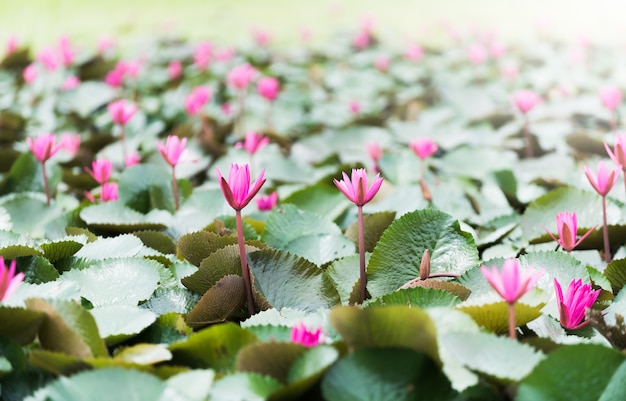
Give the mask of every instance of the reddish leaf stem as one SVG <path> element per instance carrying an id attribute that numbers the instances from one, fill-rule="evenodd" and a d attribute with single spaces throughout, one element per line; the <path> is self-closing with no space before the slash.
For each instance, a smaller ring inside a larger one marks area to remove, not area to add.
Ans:
<path id="1" fill-rule="evenodd" d="M 359 240 L 360 272 L 360 303 L 362 304 L 366 297 L 366 290 L 367 278 L 366 274 L 365 251 L 364 226 L 364 221 L 363 214 L 362 205 L 358 205 L 358 236 Z"/>
<path id="2" fill-rule="evenodd" d="M 249 267 L 247 262 L 247 258 L 245 248 L 245 242 L 243 232 L 242 218 L 241 214 L 241 210 L 236 210 L 236 224 L 240 257 L 242 272 L 244 280 L 244 284 L 247 298 L 248 308 L 250 315 L 255 315 L 254 300 L 252 290 Z"/>

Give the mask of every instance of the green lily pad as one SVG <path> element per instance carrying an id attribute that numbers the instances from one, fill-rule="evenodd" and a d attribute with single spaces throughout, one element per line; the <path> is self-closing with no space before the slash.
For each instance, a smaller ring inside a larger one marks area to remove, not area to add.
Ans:
<path id="1" fill-rule="evenodd" d="M 378 297 L 396 290 L 404 284 L 420 276 L 419 268 L 424 250 L 429 249 L 431 257 L 430 264 L 432 273 L 450 273 L 461 274 L 478 264 L 478 253 L 471 235 L 461 230 L 458 221 L 451 216 L 434 209 L 426 209 L 408 213 L 392 223 L 382 235 L 372 254 L 367 268 L 368 278 L 367 289 L 373 297 Z"/>

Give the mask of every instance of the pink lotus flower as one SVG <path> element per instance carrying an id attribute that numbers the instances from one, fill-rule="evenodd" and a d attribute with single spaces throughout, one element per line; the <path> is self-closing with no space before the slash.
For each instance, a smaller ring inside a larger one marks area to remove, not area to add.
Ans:
<path id="1" fill-rule="evenodd" d="M 490 271 L 486 266 L 481 266 L 481 271 L 483 275 L 494 289 L 507 303 L 512 304 L 516 302 L 525 294 L 532 289 L 543 274 L 545 270 L 541 269 L 536 272 L 530 267 L 524 273 L 520 272 L 519 260 L 512 258 L 505 260 L 501 273 L 495 265 Z"/>
<path id="2" fill-rule="evenodd" d="M 613 111 L 618 107 L 622 100 L 622 94 L 619 88 L 609 86 L 611 87 L 605 87 L 599 90 L 599 95 L 602 103 L 608 110 Z"/>
<path id="3" fill-rule="evenodd" d="M 547 229 L 543 227 L 556 243 L 557 242 L 565 251 L 570 252 L 584 240 L 588 235 L 592 233 L 596 226 L 593 227 L 576 242 L 577 230 L 577 220 L 576 213 L 564 212 L 559 212 L 556 217 L 559 240 Z"/>
<path id="4" fill-rule="evenodd" d="M 70 40 L 66 35 L 60 38 L 58 46 L 58 51 L 62 64 L 67 67 L 71 66 L 75 56 L 75 52 L 71 44 Z"/>
<path id="5" fill-rule="evenodd" d="M 92 168 L 85 168 L 88 174 L 92 176 L 101 186 L 108 181 L 111 175 L 112 169 L 113 169 L 112 162 L 108 160 L 102 159 L 100 160 L 96 160 L 92 162 Z"/>
<path id="6" fill-rule="evenodd" d="M 417 61 L 421 60 L 424 54 L 424 52 L 421 46 L 417 44 L 410 44 L 407 48 L 405 54 L 405 56 L 408 60 L 413 61 Z"/>
<path id="7" fill-rule="evenodd" d="M 437 144 L 428 138 L 417 138 L 409 144 L 410 147 L 420 159 L 424 160 L 437 152 L 438 148 Z"/>
<path id="8" fill-rule="evenodd" d="M 24 81 L 28 84 L 32 84 L 36 80 L 38 73 L 36 67 L 33 63 L 31 63 L 23 70 L 23 74 L 22 74 Z"/>
<path id="9" fill-rule="evenodd" d="M 257 205 L 258 210 L 263 211 L 269 211 L 273 209 L 276 205 L 278 200 L 278 195 L 276 191 L 275 191 L 268 195 L 263 195 L 256 198 L 255 201 Z"/>
<path id="10" fill-rule="evenodd" d="M 614 148 L 613 152 L 608 145 L 604 143 L 605 148 L 610 158 L 618 165 L 623 169 L 621 170 L 626 170 L 626 133 L 617 134 L 617 132 L 615 135 Z"/>
<path id="11" fill-rule="evenodd" d="M 191 116 L 199 114 L 202 110 L 202 109 L 211 98 L 211 92 L 209 88 L 202 86 L 198 86 L 193 89 L 187 96 L 185 100 L 185 107 L 187 114 Z"/>
<path id="12" fill-rule="evenodd" d="M 102 54 L 107 52 L 115 47 L 115 41 L 111 37 L 105 36 L 101 36 L 98 40 L 97 45 L 97 49 L 98 53 Z"/>
<path id="13" fill-rule="evenodd" d="M 8 55 L 14 53 L 19 47 L 19 40 L 17 36 L 15 35 L 11 35 L 7 41 L 5 51 L 5 55 Z"/>
<path id="14" fill-rule="evenodd" d="M 388 56 L 382 55 L 384 56 L 380 56 L 375 59 L 374 64 L 375 68 L 381 72 L 385 72 L 389 69 L 390 63 L 390 59 Z"/>
<path id="15" fill-rule="evenodd" d="M 227 76 L 227 81 L 229 85 L 239 90 L 243 90 L 247 88 L 251 81 L 255 78 L 257 74 L 257 70 L 248 63 L 237 66 L 230 70 Z"/>
<path id="16" fill-rule="evenodd" d="M 365 169 L 352 169 L 351 178 L 344 172 L 342 172 L 343 179 L 340 181 L 336 179 L 332 180 L 337 187 L 347 198 L 358 206 L 362 206 L 369 202 L 376 194 L 380 188 L 383 181 L 383 178 L 377 173 L 370 186 L 368 188 L 368 179 Z"/>
<path id="17" fill-rule="evenodd" d="M 118 184 L 111 182 L 107 182 L 102 184 L 100 198 L 101 202 L 105 202 L 114 201 L 118 200 Z"/>
<path id="18" fill-rule="evenodd" d="M 250 155 L 254 155 L 258 151 L 265 146 L 270 142 L 270 138 L 263 135 L 264 134 L 253 132 L 248 132 L 245 137 L 245 140 L 242 142 L 237 142 L 235 145 L 236 148 L 240 149 L 242 148 L 246 150 Z"/>
<path id="19" fill-rule="evenodd" d="M 257 83 L 257 90 L 259 94 L 266 99 L 270 101 L 274 101 L 278 94 L 280 84 L 279 80 L 273 77 L 262 77 Z"/>
<path id="20" fill-rule="evenodd" d="M 376 143 L 375 142 L 371 142 L 371 143 L 366 144 L 366 151 L 368 155 L 373 161 L 377 162 L 381 159 L 383 152 L 382 148 Z"/>
<path id="21" fill-rule="evenodd" d="M 231 60 L 235 57 L 236 53 L 235 49 L 230 48 L 226 48 L 225 49 L 221 49 L 217 52 L 216 57 L 218 61 L 226 62 Z"/>
<path id="22" fill-rule="evenodd" d="M 263 47 L 267 46 L 270 42 L 271 40 L 271 36 L 269 32 L 263 29 L 259 28 L 255 28 L 252 32 L 253 37 L 254 41 L 258 46 Z"/>
<path id="23" fill-rule="evenodd" d="M 42 163 L 44 163 L 57 153 L 61 148 L 61 144 L 55 144 L 56 140 L 56 135 L 49 133 L 40 135 L 34 139 L 29 137 L 25 139 L 29 148 L 35 157 Z"/>
<path id="24" fill-rule="evenodd" d="M 493 58 L 498 59 L 505 55 L 506 53 L 506 49 L 501 43 L 497 42 L 492 42 L 489 47 L 490 53 Z"/>
<path id="25" fill-rule="evenodd" d="M 64 81 L 62 85 L 62 90 L 65 91 L 69 91 L 74 89 L 78 87 L 79 86 L 81 82 L 79 78 L 73 75 L 67 77 Z"/>
<path id="26" fill-rule="evenodd" d="M 554 283 L 561 324 L 566 330 L 576 330 L 586 326 L 591 322 L 584 321 L 586 309 L 591 309 L 599 295 L 600 290 L 593 290 L 590 284 L 582 285 L 581 279 L 571 281 L 564 296 L 560 284 L 555 277 Z"/>
<path id="27" fill-rule="evenodd" d="M 174 135 L 171 135 L 167 137 L 165 145 L 161 142 L 157 142 L 157 147 L 166 162 L 172 167 L 176 166 L 179 162 L 182 154 L 184 153 L 187 142 L 187 138 L 180 138 Z"/>
<path id="28" fill-rule="evenodd" d="M 469 47 L 468 52 L 468 56 L 471 62 L 476 65 L 484 63 L 488 57 L 488 53 L 484 46 L 478 43 L 474 43 Z"/>
<path id="29" fill-rule="evenodd" d="M 59 67 L 59 62 L 55 53 L 53 50 L 48 48 L 41 50 L 37 56 L 38 61 L 42 63 L 48 71 L 54 71 Z"/>
<path id="30" fill-rule="evenodd" d="M 183 70 L 182 63 L 178 60 L 172 60 L 168 65 L 168 75 L 170 79 L 170 80 L 174 80 L 178 79 L 181 75 Z"/>
<path id="31" fill-rule="evenodd" d="M 237 211 L 243 209 L 254 197 L 258 192 L 266 180 L 264 177 L 265 170 L 264 169 L 250 189 L 250 170 L 248 164 L 241 165 L 233 163 L 230 169 L 228 180 L 224 179 L 219 169 L 216 169 L 219 183 L 224 196 L 230 206 Z"/>
<path id="32" fill-rule="evenodd" d="M 354 47 L 358 50 L 363 50 L 367 48 L 369 46 L 370 42 L 370 32 L 365 30 L 360 30 L 360 31 L 356 33 L 354 37 L 352 42 Z"/>
<path id="33" fill-rule="evenodd" d="M 108 107 L 108 111 L 114 123 L 118 125 L 126 125 L 131 118 L 133 117 L 137 110 L 137 106 L 131 102 L 127 102 L 124 98 L 116 101 L 109 103 Z"/>
<path id="34" fill-rule="evenodd" d="M 361 110 L 361 106 L 359 102 L 355 100 L 351 101 L 350 100 L 349 107 L 350 111 L 353 115 L 357 115 L 359 114 Z"/>
<path id="35" fill-rule="evenodd" d="M 515 92 L 512 97 L 512 101 L 515 106 L 521 112 L 525 114 L 534 108 L 537 104 L 541 102 L 541 98 L 534 92 L 530 90 L 520 90 L 522 91 Z"/>
<path id="36" fill-rule="evenodd" d="M 300 322 L 292 328 L 291 333 L 291 342 L 295 344 L 300 344 L 306 347 L 314 347 L 319 345 L 321 339 L 322 333 L 321 328 L 317 328 L 315 331 L 311 331 L 301 322 Z"/>
<path id="37" fill-rule="evenodd" d="M 19 286 L 23 281 L 24 277 L 24 273 L 21 272 L 15 275 L 16 265 L 16 260 L 11 261 L 9 268 L 7 268 L 4 258 L 0 256 L 0 301 L 4 301 L 13 295 Z"/>
<path id="38" fill-rule="evenodd" d="M 132 153 L 128 155 L 127 155 L 125 159 L 125 165 L 126 167 L 130 167 L 140 163 L 141 161 L 141 156 L 137 153 Z"/>
<path id="39" fill-rule="evenodd" d="M 588 166 L 584 166 L 585 173 L 590 183 L 597 192 L 599 194 L 604 197 L 608 194 L 613 187 L 619 176 L 619 171 L 615 169 L 608 170 L 603 160 L 598 163 L 598 171 L 596 176 Z"/>
<path id="40" fill-rule="evenodd" d="M 72 155 L 76 155 L 80 147 L 81 139 L 80 135 L 67 132 L 61 134 L 61 137 L 59 143 L 61 147 L 67 151 Z"/>
<path id="41" fill-rule="evenodd" d="M 508 63 L 504 65 L 503 65 L 501 69 L 502 74 L 506 79 L 510 81 L 514 80 L 517 76 L 519 71 L 517 65 L 512 63 Z"/>
<path id="42" fill-rule="evenodd" d="M 207 69 L 211 59 L 213 51 L 213 45 L 209 42 L 203 42 L 198 44 L 194 52 L 194 64 L 198 70 L 203 71 Z"/>
<path id="43" fill-rule="evenodd" d="M 137 78 L 140 72 L 141 66 L 141 62 L 137 60 L 133 61 L 128 61 L 120 60 L 116 65 L 113 70 L 108 73 L 105 78 L 105 82 L 111 86 L 115 87 L 119 87 L 123 84 L 126 77 L 133 78 Z"/>

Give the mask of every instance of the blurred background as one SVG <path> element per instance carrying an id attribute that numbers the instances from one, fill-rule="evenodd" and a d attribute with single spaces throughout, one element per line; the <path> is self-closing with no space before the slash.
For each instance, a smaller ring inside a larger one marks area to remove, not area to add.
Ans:
<path id="1" fill-rule="evenodd" d="M 17 35 L 21 42 L 39 48 L 54 42 L 62 35 L 68 35 L 78 44 L 93 46 L 99 37 L 108 36 L 122 39 L 122 46 L 126 40 L 134 40 L 150 36 L 174 35 L 194 39 L 212 39 L 237 44 L 250 39 L 252 30 L 261 29 L 270 34 L 274 45 L 297 43 L 303 31 L 314 41 L 322 41 L 337 30 L 356 29 L 365 18 L 371 18 L 377 31 L 385 37 L 416 40 L 423 43 L 436 43 L 455 35 L 480 32 L 494 34 L 506 42 L 526 41 L 539 36 L 571 41 L 581 40 L 619 45 L 626 44 L 624 14 L 626 2 L 618 0 L 553 0 L 531 1 L 502 0 L 309 0 L 72 0 L 0 0 L 0 40 L 4 41 L 12 35 Z"/>

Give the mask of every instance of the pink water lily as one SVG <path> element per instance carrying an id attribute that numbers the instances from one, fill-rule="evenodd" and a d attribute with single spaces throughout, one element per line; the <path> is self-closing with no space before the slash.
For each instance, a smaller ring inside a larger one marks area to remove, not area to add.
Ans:
<path id="1" fill-rule="evenodd" d="M 113 167 L 111 160 L 100 159 L 92 162 L 92 168 L 85 168 L 86 171 L 101 185 L 107 182 L 110 178 Z"/>
<path id="2" fill-rule="evenodd" d="M 257 83 L 257 90 L 260 95 L 269 101 L 273 101 L 277 98 L 280 85 L 279 80 L 273 77 L 264 77 L 259 79 Z"/>
<path id="3" fill-rule="evenodd" d="M 32 84 L 36 80 L 38 73 L 35 64 L 31 63 L 26 67 L 25 68 L 22 73 L 22 76 L 24 80 L 27 84 Z"/>
<path id="4" fill-rule="evenodd" d="M 366 286 L 367 282 L 365 254 L 365 245 L 364 226 L 363 205 L 367 203 L 374 197 L 381 187 L 383 180 L 378 172 L 369 187 L 368 180 L 365 169 L 352 169 L 352 173 L 350 178 L 345 172 L 342 172 L 343 180 L 334 179 L 334 183 L 343 194 L 357 206 L 358 242 L 359 246 L 360 290 L 360 302 L 363 303 L 366 298 L 367 294 Z"/>
<path id="5" fill-rule="evenodd" d="M 35 157 L 42 163 L 46 162 L 48 160 L 53 156 L 61 149 L 62 145 L 61 143 L 56 144 L 56 135 L 50 133 L 46 133 L 38 136 L 34 139 L 30 137 L 26 138 L 27 145 Z"/>
<path id="6" fill-rule="evenodd" d="M 612 152 L 609 146 L 605 141 L 604 145 L 608 155 L 615 163 L 621 167 L 621 169 L 626 171 L 626 133 L 615 133 L 614 147 Z"/>
<path id="7" fill-rule="evenodd" d="M 253 132 L 248 132 L 245 137 L 244 142 L 236 142 L 235 147 L 239 149 L 244 149 L 251 155 L 253 155 L 270 142 L 270 138 L 263 135 L 264 134 Z"/>
<path id="8" fill-rule="evenodd" d="M 619 171 L 615 169 L 607 169 L 604 161 L 600 161 L 598 165 L 597 175 L 593 173 L 593 172 L 588 166 L 584 166 L 584 170 L 587 177 L 590 183 L 595 190 L 602 196 L 606 196 L 610 191 L 613 187 L 619 176 Z"/>
<path id="9" fill-rule="evenodd" d="M 418 138 L 410 142 L 409 146 L 415 153 L 420 159 L 424 160 L 434 154 L 438 151 L 438 147 L 435 142 L 428 138 Z"/>
<path id="10" fill-rule="evenodd" d="M 258 196 L 255 200 L 257 207 L 260 211 L 269 211 L 273 209 L 276 205 L 278 200 L 278 193 L 275 191 L 268 195 Z"/>
<path id="11" fill-rule="evenodd" d="M 509 336 L 512 340 L 517 338 L 516 332 L 515 303 L 524 295 L 534 287 L 544 272 L 544 270 L 535 271 L 531 268 L 527 268 L 525 272 L 520 272 L 519 260 L 513 258 L 505 259 L 501 272 L 496 266 L 492 266 L 491 271 L 485 266 L 481 266 L 481 271 L 484 276 L 492 287 L 508 304 L 509 308 Z"/>
<path id="12" fill-rule="evenodd" d="M 182 154 L 184 153 L 187 142 L 187 138 L 180 138 L 174 135 L 169 135 L 166 140 L 165 144 L 159 141 L 157 143 L 157 148 L 164 159 L 171 167 L 176 166 L 179 162 Z"/>
<path id="13" fill-rule="evenodd" d="M 81 82 L 79 78 L 73 75 L 69 76 L 63 81 L 62 88 L 63 91 L 68 91 L 72 90 L 76 88 L 80 85 Z"/>
<path id="14" fill-rule="evenodd" d="M 377 144 L 379 143 L 371 142 L 367 144 L 366 144 L 365 148 L 368 155 L 373 161 L 377 162 L 381 159 L 383 152 L 382 148 Z"/>
<path id="15" fill-rule="evenodd" d="M 607 263 L 610 262 L 611 258 L 609 238 L 607 218 L 606 202 L 606 198 L 619 176 L 619 169 L 612 169 L 608 170 L 603 160 L 598 165 L 597 176 L 586 164 L 584 167 L 585 173 L 591 185 L 602 198 L 603 226 L 604 254 L 604 258 Z"/>
<path id="16" fill-rule="evenodd" d="M 219 183 L 224 196 L 231 207 L 236 210 L 241 210 L 251 201 L 258 192 L 266 180 L 264 177 L 265 170 L 262 170 L 259 176 L 252 186 L 250 186 L 250 170 L 248 164 L 241 165 L 232 163 L 227 181 L 223 176 L 218 168 L 216 170 Z"/>
<path id="17" fill-rule="evenodd" d="M 538 94 L 530 90 L 520 90 L 522 91 L 515 92 L 512 97 L 512 101 L 516 108 L 521 112 L 525 114 L 531 111 L 537 104 L 541 102 L 541 99 Z"/>
<path id="18" fill-rule="evenodd" d="M 607 86 L 599 90 L 599 96 L 603 105 L 610 111 L 614 111 L 618 107 L 622 100 L 622 94 L 619 88 L 611 86 Z"/>
<path id="19" fill-rule="evenodd" d="M 250 185 L 250 170 L 248 164 L 240 165 L 233 163 L 230 169 L 228 180 L 224 179 L 219 169 L 216 169 L 218 181 L 224 196 L 229 205 L 235 210 L 238 244 L 240 256 L 240 260 L 248 306 L 248 310 L 251 315 L 255 313 L 255 307 L 249 268 L 247 261 L 243 231 L 243 226 L 241 210 L 251 201 L 261 188 L 265 181 L 263 170 L 251 188 Z"/>
<path id="20" fill-rule="evenodd" d="M 75 156 L 78 152 L 80 148 L 81 143 L 81 139 L 80 135 L 74 133 L 66 132 L 62 133 L 60 138 L 59 143 L 62 149 L 64 149 L 72 155 Z"/>
<path id="21" fill-rule="evenodd" d="M 185 100 L 185 106 L 187 114 L 191 116 L 199 114 L 207 103 L 211 98 L 211 91 L 208 87 L 200 86 L 193 89 L 187 96 Z"/>
<path id="22" fill-rule="evenodd" d="M 340 181 L 334 178 L 334 183 L 347 198 L 358 206 L 362 206 L 370 201 L 377 193 L 381 186 L 383 179 L 379 174 L 376 175 L 371 184 L 371 186 L 368 186 L 368 181 L 367 174 L 365 169 L 353 169 L 350 177 L 344 172 L 342 173 L 343 179 Z"/>
<path id="23" fill-rule="evenodd" d="M 22 272 L 15 274 L 16 266 L 16 260 L 11 261 L 10 265 L 7 269 L 4 258 L 0 256 L 0 301 L 5 301 L 14 294 L 18 287 L 23 282 L 24 276 Z"/>
<path id="24" fill-rule="evenodd" d="M 206 70 L 212 57 L 213 51 L 213 45 L 209 42 L 202 42 L 196 46 L 194 53 L 194 64 L 198 70 L 202 71 Z"/>
<path id="25" fill-rule="evenodd" d="M 14 34 L 7 39 L 5 50 L 5 55 L 8 55 L 15 52 L 19 47 L 20 45 L 18 36 Z"/>
<path id="26" fill-rule="evenodd" d="M 576 330 L 587 326 L 590 322 L 585 320 L 585 313 L 587 309 L 591 309 L 600 294 L 600 290 L 593 290 L 590 284 L 583 284 L 581 279 L 571 281 L 564 296 L 562 291 L 562 287 L 555 277 L 554 283 L 560 320 L 561 325 L 566 329 L 571 330 Z"/>
<path id="27" fill-rule="evenodd" d="M 299 323 L 292 327 L 291 334 L 291 342 L 295 344 L 299 344 L 303 345 L 307 347 L 314 347 L 320 344 L 321 339 L 322 335 L 322 330 L 320 326 L 315 330 L 309 330 L 303 322 L 299 322 Z"/>
<path id="28" fill-rule="evenodd" d="M 237 66 L 230 70 L 227 76 L 227 81 L 229 85 L 239 90 L 243 90 L 247 88 L 251 81 L 255 78 L 257 74 L 257 70 L 248 63 Z"/>
<path id="29" fill-rule="evenodd" d="M 127 101 L 123 99 L 118 100 L 108 104 L 107 108 L 113 122 L 118 125 L 126 125 L 128 122 L 134 115 L 137 111 L 137 107 L 136 104 Z"/>
<path id="30" fill-rule="evenodd" d="M 556 238 L 547 228 L 543 227 L 546 231 L 565 251 L 570 252 L 584 240 L 589 235 L 594 231 L 597 226 L 593 227 L 584 234 L 580 239 L 576 240 L 577 234 L 577 217 L 575 212 L 572 213 L 568 212 L 559 212 L 556 217 L 559 239 Z"/>
<path id="31" fill-rule="evenodd" d="M 485 266 L 481 266 L 481 271 L 483 275 L 498 294 L 508 303 L 515 303 L 525 294 L 532 289 L 543 274 L 545 270 L 541 269 L 535 272 L 532 268 L 528 268 L 525 272 L 520 272 L 519 260 L 512 258 L 508 258 L 504 263 L 501 271 L 498 270 L 497 266 L 492 266 L 491 271 Z"/>
<path id="32" fill-rule="evenodd" d="M 178 60 L 172 60 L 168 65 L 168 76 L 171 80 L 175 80 L 179 78 L 182 75 L 183 69 L 182 63 Z"/>
<path id="33" fill-rule="evenodd" d="M 113 182 L 107 182 L 102 184 L 100 198 L 101 202 L 106 202 L 118 200 L 118 184 Z"/>

